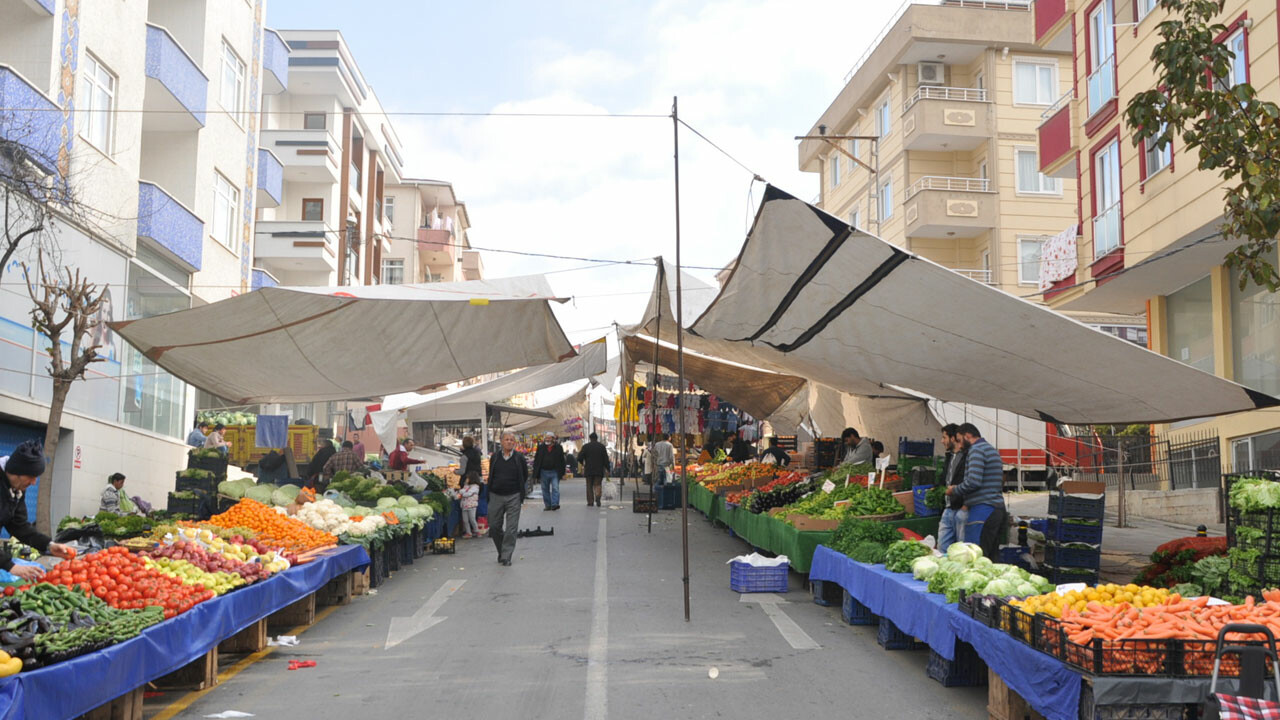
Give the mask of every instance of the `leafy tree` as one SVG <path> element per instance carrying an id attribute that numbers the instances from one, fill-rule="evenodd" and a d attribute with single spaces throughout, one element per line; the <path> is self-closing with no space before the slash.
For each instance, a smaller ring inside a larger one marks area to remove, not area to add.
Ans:
<path id="1" fill-rule="evenodd" d="M 1224 43 L 1216 42 L 1229 28 L 1219 20 L 1226 0 L 1159 0 L 1159 6 L 1171 15 L 1157 27 L 1161 39 L 1150 55 L 1156 71 L 1155 88 L 1134 95 L 1126 109 L 1127 123 L 1135 133 L 1135 144 L 1140 146 L 1150 139 L 1162 150 L 1176 137 L 1199 154 L 1199 169 L 1218 172 L 1227 184 L 1222 235 L 1244 241 L 1226 256 L 1226 263 L 1241 270 L 1241 288 L 1250 280 L 1273 291 L 1280 289 L 1280 275 L 1267 258 L 1280 232 L 1280 106 L 1258 98 L 1255 90 L 1249 83 L 1231 84 L 1230 63 L 1234 56 Z"/>

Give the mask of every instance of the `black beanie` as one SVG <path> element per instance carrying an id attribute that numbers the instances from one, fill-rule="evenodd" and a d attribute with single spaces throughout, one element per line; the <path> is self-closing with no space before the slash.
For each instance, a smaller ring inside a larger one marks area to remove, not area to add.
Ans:
<path id="1" fill-rule="evenodd" d="M 6 475 L 15 475 L 39 477 L 44 473 L 46 462 L 41 442 L 30 440 L 19 445 L 9 457 L 4 469 Z"/>

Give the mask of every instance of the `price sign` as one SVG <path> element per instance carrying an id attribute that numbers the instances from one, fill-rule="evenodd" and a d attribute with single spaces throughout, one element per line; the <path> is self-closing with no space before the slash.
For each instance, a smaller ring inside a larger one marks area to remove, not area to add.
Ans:
<path id="1" fill-rule="evenodd" d="M 868 474 L 868 487 L 870 487 L 876 483 L 877 472 L 872 472 Z"/>
<path id="2" fill-rule="evenodd" d="M 843 500 L 837 501 L 832 505 L 835 507 L 840 507 L 851 503 L 850 499 Z"/>
<path id="3" fill-rule="evenodd" d="M 824 493 L 831 493 L 836 487 L 834 483 L 829 480 L 824 482 L 822 488 Z"/>

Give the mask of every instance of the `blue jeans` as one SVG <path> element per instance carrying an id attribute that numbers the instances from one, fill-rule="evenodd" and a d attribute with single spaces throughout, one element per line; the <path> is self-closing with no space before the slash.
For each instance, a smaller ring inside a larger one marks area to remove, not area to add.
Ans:
<path id="1" fill-rule="evenodd" d="M 938 549 L 944 553 L 950 545 L 961 539 L 963 533 L 968 521 L 968 509 L 964 508 L 957 510 L 948 507 L 943 511 L 939 526 Z"/>
<path id="2" fill-rule="evenodd" d="M 553 470 L 542 470 L 540 473 L 540 481 L 545 508 L 549 508 L 560 505 L 559 490 L 559 475 Z"/>

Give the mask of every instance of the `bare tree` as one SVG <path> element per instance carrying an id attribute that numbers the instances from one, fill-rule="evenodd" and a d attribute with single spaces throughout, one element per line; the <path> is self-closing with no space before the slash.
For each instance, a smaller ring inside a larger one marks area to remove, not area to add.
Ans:
<path id="1" fill-rule="evenodd" d="M 31 313 L 33 325 L 39 334 L 49 340 L 48 352 L 51 359 L 48 371 L 54 382 L 44 445 L 48 463 L 38 490 L 36 526 L 42 532 L 49 533 L 53 525 L 51 514 L 52 481 L 60 430 L 60 422 L 67 396 L 74 381 L 83 379 L 89 366 L 105 359 L 97 353 L 101 345 L 92 344 L 91 335 L 98 322 L 106 322 L 98 315 L 104 300 L 103 289 L 81 276 L 81 272 L 63 267 L 46 270 L 44 250 L 37 252 L 37 265 L 34 278 L 30 267 L 24 263 L 28 292 L 33 303 Z M 62 345 L 65 337 L 70 344 L 70 352 L 64 355 Z"/>
<path id="2" fill-rule="evenodd" d="M 66 195 L 58 189 L 60 185 L 56 177 L 45 169 L 34 152 L 22 143 L 0 138 L 0 199 L 4 212 L 3 234 L 0 238 L 0 278 L 23 245 L 46 246 L 52 237 L 54 228 L 54 209 L 57 204 L 65 205 L 64 212 L 74 213 L 74 203 L 66 203 Z"/>

